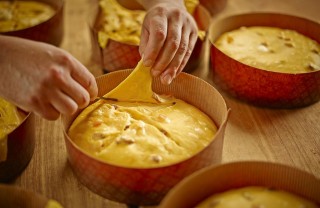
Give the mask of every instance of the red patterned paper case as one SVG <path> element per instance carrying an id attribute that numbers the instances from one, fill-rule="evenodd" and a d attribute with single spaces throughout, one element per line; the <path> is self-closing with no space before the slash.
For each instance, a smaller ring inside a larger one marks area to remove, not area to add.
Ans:
<path id="1" fill-rule="evenodd" d="M 134 68 L 138 62 L 141 58 L 138 46 L 119 42 L 114 40 L 109 40 L 107 44 L 106 48 L 97 47 L 99 44 L 97 37 L 97 25 L 102 15 L 98 14 L 95 24 L 91 29 L 92 29 L 91 35 L 95 36 L 92 40 L 92 46 L 94 50 L 98 50 L 101 54 L 101 58 L 102 64 L 104 71 L 109 72 L 124 69 L 130 68 Z M 196 44 L 189 60 L 185 67 L 184 72 L 190 72 L 198 66 L 201 61 L 202 57 L 202 48 L 204 40 L 203 41 L 198 38 Z M 196 9 L 193 15 L 198 25 L 199 29 L 207 31 L 209 26 L 210 14 L 203 6 L 199 5 Z M 98 56 L 96 52 L 93 52 L 94 56 Z M 93 57 L 94 61 L 98 58 Z"/>
<path id="2" fill-rule="evenodd" d="M 103 67 L 104 71 L 110 72 L 122 69 L 134 68 L 137 64 L 141 58 L 140 54 L 139 53 L 139 47 L 135 45 L 132 45 L 126 44 L 112 40 L 109 40 L 107 45 L 105 49 L 101 49 L 102 55 Z"/>
<path id="3" fill-rule="evenodd" d="M 136 168 L 128 168 L 111 165 L 99 160 L 93 158 L 82 151 L 68 138 L 66 131 L 76 116 L 63 118 L 65 139 L 69 161 L 75 174 L 82 183 L 94 192 L 108 199 L 128 204 L 137 205 L 153 205 L 158 204 L 168 191 L 177 183 L 182 179 L 193 172 L 209 165 L 219 163 L 221 160 L 224 132 L 229 112 L 222 95 L 209 84 L 200 79 L 188 74 L 183 73 L 169 86 L 162 86 L 159 79 L 155 79 L 153 87 L 160 94 L 172 92 L 176 97 L 184 100 L 196 106 L 211 117 L 219 127 L 217 134 L 206 148 L 191 158 L 173 165 L 155 168 L 146 168 L 142 169 Z M 100 96 L 103 95 L 119 84 L 132 70 L 120 70 L 120 71 L 109 73 L 101 77 L 97 78 Z"/>
<path id="4" fill-rule="evenodd" d="M 104 70 L 108 72 L 115 71 L 122 69 L 132 68 L 136 66 L 136 64 L 140 61 L 141 57 L 139 53 L 139 46 L 124 44 L 113 40 L 109 40 L 108 46 L 104 49 L 102 51 L 103 62 L 103 66 Z M 185 72 L 189 72 L 196 68 L 199 64 L 201 60 L 200 61 L 200 56 L 202 48 L 203 41 L 198 38 L 196 44 L 188 62 L 184 70 Z"/>
<path id="5" fill-rule="evenodd" d="M 63 27 L 63 18 L 64 0 L 37 0 L 37 1 L 49 4 L 54 7 L 56 11 L 55 15 L 48 20 L 37 25 L 27 28 L 15 31 L 5 32 L 0 33 L 0 34 L 4 35 L 15 36 L 19 37 L 48 43 L 52 44 L 56 46 L 59 46 L 62 40 L 64 28 Z"/>
<path id="6" fill-rule="evenodd" d="M 233 189 L 250 186 L 261 186 L 269 188 L 283 190 L 305 198 L 314 202 L 320 205 L 320 179 L 306 172 L 296 168 L 281 164 L 268 162 L 252 161 L 241 161 L 211 166 L 196 172 L 193 174 L 185 178 L 172 189 L 170 191 L 162 201 L 159 208 L 168 208 L 166 207 L 183 208 L 194 207 L 208 197 L 214 194 Z"/>
<path id="7" fill-rule="evenodd" d="M 26 167 L 30 161 L 33 155 L 35 144 L 35 117 L 33 113 L 29 113 L 22 123 L 12 132 L 8 135 L 7 142 L 7 157 L 5 161 L 0 162 L 0 182 L 7 182 L 13 179 L 19 175 Z"/>
<path id="8" fill-rule="evenodd" d="M 294 74 L 272 72 L 256 68 L 243 64 L 231 58 L 215 47 L 213 43 L 215 39 L 225 32 L 244 26 L 271 26 L 295 30 L 319 42 L 320 44 L 320 24 L 303 18 L 283 14 L 265 13 L 250 13 L 231 16 L 214 22 L 210 26 L 210 37 L 211 47 L 210 51 L 211 63 L 211 67 L 213 71 L 213 80 L 223 89 L 235 97 L 259 106 L 278 108 L 289 108 L 306 106 L 316 102 L 320 99 L 320 71 L 316 71 L 308 73 Z"/>

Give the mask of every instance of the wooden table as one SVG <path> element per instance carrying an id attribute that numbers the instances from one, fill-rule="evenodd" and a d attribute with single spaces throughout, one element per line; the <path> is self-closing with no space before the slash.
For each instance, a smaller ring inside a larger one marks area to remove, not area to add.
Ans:
<path id="1" fill-rule="evenodd" d="M 227 104 L 232 110 L 226 130 L 223 154 L 223 162 L 246 160 L 255 160 L 277 162 L 297 167 L 311 173 L 320 179 L 320 102 L 304 108 L 289 110 L 274 110 L 255 107 L 231 98 L 224 94 Z M 82 185 L 74 175 L 68 163 L 60 121 L 47 121 L 37 117 L 36 146 L 34 155 L 30 163 L 23 173 L 12 184 L 37 192 L 59 201 L 66 207 L 88 207 L 92 208 L 107 207 L 126 207 L 125 205 L 110 201 L 95 194 Z M 102 74 L 101 69 L 90 62 L 90 43 L 89 32 L 86 22 L 88 7 L 92 1 L 88 0 L 66 0 L 65 15 L 65 35 L 61 47 L 67 50 L 87 66 L 95 76 Z M 226 8 L 221 12 L 216 14 L 213 18 L 231 14 L 252 11 L 276 11 L 299 15 L 320 22 L 320 0 L 308 0 L 304 1 L 298 0 L 228 0 Z M 194 74 L 212 83 L 208 66 L 207 56 Z"/>

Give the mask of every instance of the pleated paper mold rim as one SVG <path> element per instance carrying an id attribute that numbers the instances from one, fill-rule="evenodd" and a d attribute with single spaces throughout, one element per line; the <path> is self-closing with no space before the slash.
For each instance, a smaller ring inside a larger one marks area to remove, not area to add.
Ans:
<path id="1" fill-rule="evenodd" d="M 35 117 L 33 113 L 28 113 L 26 117 L 19 126 L 10 133 L 7 137 L 7 152 L 6 159 L 0 162 L 0 182 L 8 182 L 14 179 L 26 168 L 30 161 L 33 155 L 35 146 Z"/>
<path id="2" fill-rule="evenodd" d="M 162 85 L 159 79 L 154 79 L 153 84 L 153 90 L 159 94 L 172 94 L 177 98 L 181 99 L 197 107 L 209 116 L 215 123 L 218 127 L 218 131 L 208 146 L 192 157 L 178 163 L 167 166 L 154 168 L 129 168 L 112 165 L 94 158 L 85 153 L 75 145 L 66 133 L 78 113 L 71 117 L 63 117 L 64 133 L 69 162 L 74 172 L 80 181 L 92 191 L 108 199 L 128 204 L 137 205 L 153 205 L 158 204 L 167 192 L 182 179 L 195 171 L 212 164 L 220 163 L 222 154 L 224 133 L 227 121 L 229 110 L 223 98 L 219 92 L 209 84 L 199 78 L 182 72 L 169 86 Z M 115 87 L 129 75 L 132 70 L 128 69 L 108 73 L 97 78 L 100 97 Z"/>
<path id="3" fill-rule="evenodd" d="M 320 24 L 307 19 L 286 14 L 272 13 L 246 13 L 226 17 L 218 20 L 212 20 L 209 31 L 211 66 L 214 81 L 218 86 L 233 96 L 249 103 L 259 106 L 275 108 L 290 108 L 307 106 L 316 102 L 320 99 L 320 70 L 306 73 L 294 74 L 267 71 L 244 64 L 228 56 L 222 52 L 213 44 L 216 39 L 225 32 L 245 26 L 268 26 L 294 30 L 320 43 Z"/>
<path id="4" fill-rule="evenodd" d="M 212 195 L 233 189 L 241 188 L 251 186 L 260 186 L 268 188 L 283 190 L 314 202 L 320 206 L 320 179 L 309 173 L 300 169 L 286 165 L 277 163 L 257 161 L 237 161 L 208 167 L 194 173 L 183 180 L 170 191 L 162 201 L 159 208 L 165 208 L 169 207 L 182 208 L 194 207 L 201 202 Z"/>

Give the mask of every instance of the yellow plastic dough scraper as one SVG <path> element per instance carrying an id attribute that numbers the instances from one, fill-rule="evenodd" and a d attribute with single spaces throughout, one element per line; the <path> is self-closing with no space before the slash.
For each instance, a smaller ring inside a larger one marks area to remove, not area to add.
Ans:
<path id="1" fill-rule="evenodd" d="M 99 99 L 115 100 L 120 101 L 139 102 L 158 103 L 162 103 L 161 98 L 157 94 L 152 91 L 152 77 L 150 73 L 150 68 L 143 65 L 142 58 L 135 68 L 127 78 L 118 85 L 118 86 Z"/>
<path id="2" fill-rule="evenodd" d="M 142 62 L 142 60 L 140 60 L 136 67 L 125 80 L 121 82 L 118 86 L 103 96 L 98 98 L 98 101 L 90 105 L 81 112 L 75 120 L 70 128 L 70 130 L 79 123 L 83 121 L 87 116 L 89 114 L 103 103 L 103 100 L 126 101 L 127 102 L 138 102 L 155 103 L 162 104 L 167 103 L 165 98 L 161 97 L 152 91 L 152 77 L 150 73 L 150 67 L 145 67 Z"/>

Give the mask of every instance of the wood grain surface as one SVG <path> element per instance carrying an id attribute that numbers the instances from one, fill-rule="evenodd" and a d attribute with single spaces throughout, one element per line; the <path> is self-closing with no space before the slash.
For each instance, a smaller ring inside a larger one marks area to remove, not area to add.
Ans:
<path id="1" fill-rule="evenodd" d="M 223 93 L 228 105 L 232 110 L 226 130 L 223 154 L 223 162 L 246 160 L 255 160 L 277 162 L 293 166 L 309 172 L 320 178 L 320 102 L 307 107 L 291 110 L 277 110 L 255 107 L 232 98 Z M 30 163 L 23 173 L 11 184 L 36 192 L 57 200 L 66 207 L 73 208 L 127 207 L 125 205 L 110 201 L 95 194 L 82 185 L 74 175 L 67 161 L 67 156 L 60 121 L 47 121 L 37 117 L 36 146 L 35 153 Z M 102 69 L 91 61 L 91 55 L 90 37 L 88 25 L 89 8 L 93 1 L 89 0 L 66 0 L 65 11 L 65 34 L 61 47 L 68 51 L 82 62 L 96 77 L 102 73 Z M 213 16 L 212 19 L 236 13 L 255 11 L 273 11 L 302 16 L 320 22 L 320 0 L 262 0 L 228 0 L 226 7 L 219 13 Z M 208 67 L 208 47 L 202 63 L 193 73 L 212 84 L 210 71 Z"/>

